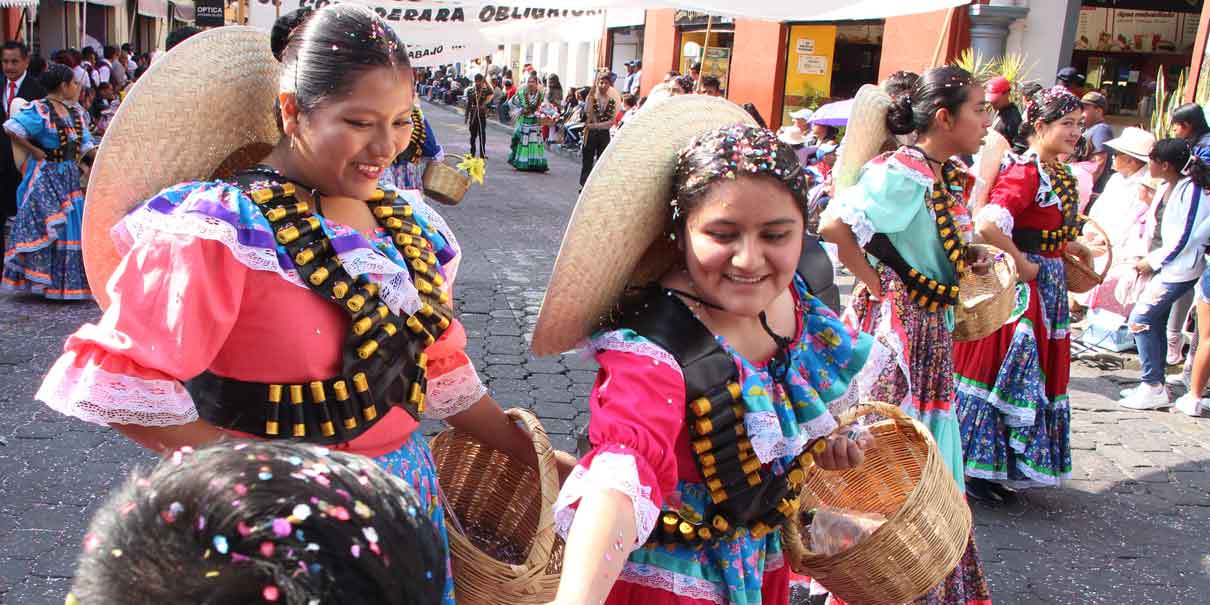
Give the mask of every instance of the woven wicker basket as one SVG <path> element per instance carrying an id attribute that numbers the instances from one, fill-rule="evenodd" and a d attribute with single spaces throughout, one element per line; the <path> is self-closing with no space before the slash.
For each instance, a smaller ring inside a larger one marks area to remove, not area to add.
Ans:
<path id="1" fill-rule="evenodd" d="M 926 426 L 906 416 L 899 408 L 883 402 L 856 405 L 841 416 L 842 426 L 873 412 L 891 419 L 877 422 L 869 427 L 877 443 L 865 451 L 865 461 L 860 467 L 843 471 L 825 471 L 812 465 L 799 500 L 804 511 L 824 505 L 864 512 L 878 512 L 887 517 L 886 523 L 853 547 L 831 557 L 814 554 L 805 547 L 802 537 L 807 533 L 797 519 L 784 524 L 783 538 L 793 570 L 815 579 L 849 605 L 881 605 L 910 602 L 934 588 L 955 569 L 966 548 L 972 521 L 970 511 Z"/>
<path id="2" fill-rule="evenodd" d="M 1090 258 L 1084 259 L 1065 251 L 1063 257 L 1066 273 L 1067 288 L 1069 292 L 1077 294 L 1086 293 L 1102 283 L 1113 261 L 1113 255 L 1112 246 L 1107 246 L 1108 256 L 1102 272 L 1098 275 L 1094 269 Z M 1087 224 L 1099 232 L 1104 242 L 1110 242 L 1109 237 L 1102 227 L 1093 220 L 1088 219 Z"/>
<path id="3" fill-rule="evenodd" d="M 470 177 L 457 168 L 449 163 L 452 159 L 456 163 L 461 160 L 461 156 L 449 155 L 441 162 L 428 162 L 422 177 L 422 182 L 425 195 L 443 204 L 450 205 L 456 205 L 460 203 L 471 185 Z"/>
<path id="4" fill-rule="evenodd" d="M 995 332 L 1011 317 L 1016 301 L 1016 285 L 1018 277 L 1014 261 L 1011 256 L 992 246 L 975 243 L 972 247 L 983 249 L 988 258 L 992 259 L 992 265 L 986 274 L 980 275 L 968 270 L 959 279 L 959 304 L 954 307 L 955 321 L 953 336 L 954 341 L 971 341 L 980 339 Z"/>
<path id="5" fill-rule="evenodd" d="M 541 424 L 533 414 L 523 409 L 507 410 L 509 418 L 522 421 L 531 432 L 539 461 L 537 471 L 455 429 L 443 431 L 433 438 L 431 446 L 440 484 L 446 498 L 447 523 L 457 599 L 460 605 L 517 605 L 544 604 L 554 599 L 561 573 L 563 544 L 555 532 L 552 510 L 559 488 L 558 475 L 550 442 Z M 474 544 L 462 528 L 472 528 L 477 535 L 511 547 L 525 556 L 524 564 L 516 565 L 495 559 Z"/>

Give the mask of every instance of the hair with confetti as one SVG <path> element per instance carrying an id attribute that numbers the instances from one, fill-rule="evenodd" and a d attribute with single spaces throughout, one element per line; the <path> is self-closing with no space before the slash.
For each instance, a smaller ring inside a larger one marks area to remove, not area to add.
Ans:
<path id="1" fill-rule="evenodd" d="M 304 6 L 278 18 L 271 31 L 271 50 L 283 66 L 279 82 L 279 91 L 296 94 L 299 109 L 304 113 L 312 110 L 329 97 L 346 95 L 365 72 L 382 67 L 396 68 L 413 77 L 405 46 L 393 29 L 371 9 L 357 4 L 329 4 L 317 10 Z"/>
<path id="2" fill-rule="evenodd" d="M 1027 101 L 1025 115 L 1018 136 L 1026 139 L 1036 134 L 1036 124 L 1040 122 L 1048 124 L 1057 121 L 1067 115 L 1082 109 L 1080 99 L 1062 86 L 1054 86 L 1036 91 Z"/>
<path id="3" fill-rule="evenodd" d="M 897 95 L 887 89 L 892 101 L 886 116 L 886 124 L 889 131 L 896 135 L 904 135 L 914 132 L 923 134 L 931 128 L 939 110 L 946 109 L 952 114 L 956 114 L 969 97 L 970 91 L 978 85 L 970 73 L 956 66 L 947 65 L 927 70 L 909 86 L 905 86 L 910 77 L 902 75 L 897 85 L 900 89 Z"/>
<path id="4" fill-rule="evenodd" d="M 808 185 L 805 173 L 794 151 L 778 139 L 775 133 L 765 128 L 736 124 L 702 134 L 691 141 L 689 145 L 680 151 L 677 158 L 672 203 L 672 220 L 676 233 L 682 231 L 688 216 L 704 197 L 711 184 L 723 179 L 734 179 L 739 175 L 764 175 L 776 179 L 786 186 L 798 204 L 805 220 L 807 209 Z"/>
<path id="5" fill-rule="evenodd" d="M 171 603 L 226 604 L 278 603 L 286 605 L 363 604 L 429 605 L 441 602 L 446 574 L 446 556 L 436 529 L 410 486 L 379 468 L 371 459 L 305 444 L 259 441 L 227 441 L 196 451 L 184 447 L 145 474 L 139 472 L 109 496 L 90 524 L 68 602 L 81 605 L 118 603 L 140 605 Z"/>

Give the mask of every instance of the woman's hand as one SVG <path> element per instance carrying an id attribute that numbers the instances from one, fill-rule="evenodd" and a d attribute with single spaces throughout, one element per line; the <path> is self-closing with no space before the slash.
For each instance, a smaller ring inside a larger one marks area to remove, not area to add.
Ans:
<path id="1" fill-rule="evenodd" d="M 1035 280 L 1040 270 L 1040 265 L 1025 258 L 1024 258 L 1017 264 L 1019 280 L 1026 283 Z"/>
<path id="2" fill-rule="evenodd" d="M 864 451 L 873 445 L 874 441 L 872 435 L 854 425 L 849 426 L 826 438 L 826 448 L 822 454 L 815 456 L 815 460 L 819 467 L 825 470 L 843 470 L 860 466 L 864 460 Z"/>
<path id="3" fill-rule="evenodd" d="M 1141 258 L 1135 263 L 1134 267 L 1135 271 L 1142 277 L 1146 277 L 1151 275 L 1155 272 L 1145 258 Z"/>
<path id="4" fill-rule="evenodd" d="M 35 147 L 29 151 L 30 155 L 35 158 L 36 161 L 43 161 L 47 160 L 47 156 L 46 152 L 39 148 Z"/>
<path id="5" fill-rule="evenodd" d="M 556 467 L 558 471 L 559 483 L 561 487 L 567 478 L 577 465 L 578 461 L 575 456 L 567 452 L 560 450 L 554 450 L 553 455 L 554 455 Z"/>
<path id="6" fill-rule="evenodd" d="M 983 275 L 987 274 L 991 267 L 993 259 L 988 255 L 986 248 L 971 247 L 967 249 L 967 262 L 974 273 L 978 275 Z"/>

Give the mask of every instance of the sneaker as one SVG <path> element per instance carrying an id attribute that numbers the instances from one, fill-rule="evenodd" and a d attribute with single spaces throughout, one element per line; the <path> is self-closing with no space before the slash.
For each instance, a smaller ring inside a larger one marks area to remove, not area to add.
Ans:
<path id="1" fill-rule="evenodd" d="M 1173 407 L 1180 412 L 1192 417 L 1199 417 L 1202 411 L 1207 405 L 1207 400 L 1196 397 L 1191 393 L 1187 393 L 1182 396 L 1174 403 Z"/>
<path id="2" fill-rule="evenodd" d="M 1190 376 L 1184 372 L 1167 375 L 1165 379 L 1166 384 L 1173 386 L 1178 386 L 1188 388 Z"/>
<path id="3" fill-rule="evenodd" d="M 1118 402 L 1122 407 L 1138 410 L 1149 410 L 1158 409 L 1170 406 L 1167 389 L 1163 384 L 1157 385 L 1140 384 L 1125 397 Z"/>

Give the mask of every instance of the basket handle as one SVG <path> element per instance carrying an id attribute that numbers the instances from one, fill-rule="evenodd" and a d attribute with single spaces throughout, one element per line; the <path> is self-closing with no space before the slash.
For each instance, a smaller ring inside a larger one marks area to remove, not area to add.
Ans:
<path id="1" fill-rule="evenodd" d="M 446 154 L 442 160 L 441 163 L 450 165 L 449 167 L 453 168 L 461 173 L 461 169 L 458 169 L 457 165 L 464 159 L 465 159 L 463 155 L 457 154 Z"/>
<path id="2" fill-rule="evenodd" d="M 871 401 L 855 405 L 845 410 L 838 418 L 837 432 L 841 428 L 854 422 L 865 415 L 878 414 L 900 423 L 911 423 L 912 419 L 898 407 L 884 402 Z"/>
<path id="3" fill-rule="evenodd" d="M 538 460 L 538 471 L 541 501 L 540 514 L 534 539 L 524 564 L 531 569 L 545 569 L 551 557 L 554 547 L 556 535 L 553 514 L 553 506 L 560 488 L 553 447 L 545 430 L 539 419 L 529 410 L 522 408 L 511 408 L 504 412 L 512 421 L 520 421 L 532 435 L 534 447 Z"/>
<path id="4" fill-rule="evenodd" d="M 1113 250 L 1110 238 L 1101 225 L 1091 218 L 1085 217 L 1086 221 L 1086 225 L 1092 226 L 1101 236 L 1106 243 L 1107 251 L 1107 260 L 1099 277 L 1102 282 L 1105 278 L 1109 270 L 1113 264 Z"/>

